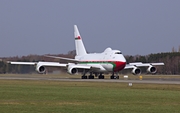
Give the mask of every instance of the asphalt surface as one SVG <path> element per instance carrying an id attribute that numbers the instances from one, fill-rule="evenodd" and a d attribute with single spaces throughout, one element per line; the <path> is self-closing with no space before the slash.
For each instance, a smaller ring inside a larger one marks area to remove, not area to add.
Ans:
<path id="1" fill-rule="evenodd" d="M 0 79 L 5 80 L 33 80 L 42 81 L 40 80 L 44 81 L 42 80 L 55 81 L 61 81 L 76 82 L 107 82 L 122 83 L 141 83 L 145 84 L 143 83 L 152 84 L 180 84 L 180 80 L 178 79 L 171 79 L 167 80 L 166 78 L 166 80 L 160 79 L 151 79 L 139 80 L 135 79 L 137 80 L 120 79 L 87 79 L 71 78 L 54 78 L 56 77 L 52 78 L 54 77 L 50 78 L 45 76 L 43 77 L 36 76 L 38 77 L 32 76 L 0 76 Z"/>

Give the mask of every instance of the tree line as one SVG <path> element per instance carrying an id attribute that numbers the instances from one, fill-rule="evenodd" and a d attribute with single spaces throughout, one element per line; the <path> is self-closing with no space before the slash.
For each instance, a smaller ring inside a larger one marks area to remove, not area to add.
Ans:
<path id="1" fill-rule="evenodd" d="M 174 51 L 173 52 L 159 53 L 152 54 L 141 56 L 143 55 L 133 55 L 135 56 L 130 55 L 126 55 L 125 57 L 127 61 L 127 63 L 136 62 L 151 63 L 162 62 L 166 64 L 163 66 L 158 66 L 158 74 L 166 74 L 179 75 L 180 73 L 180 52 Z M 12 61 L 29 62 L 47 61 L 51 61 L 60 62 L 66 63 L 66 61 L 45 57 L 42 55 L 29 55 L 27 56 L 21 56 L 9 57 L 1 58 L 0 65 L 0 73 L 23 73 L 21 74 L 30 73 L 36 73 L 35 68 L 35 66 L 19 65 L 12 65 L 7 63 L 8 61 Z M 74 51 L 70 51 L 66 54 L 62 54 L 54 55 L 53 56 L 67 57 L 70 58 L 74 58 L 76 52 L 73 50 Z M 48 72 L 52 72 L 54 70 L 60 69 L 58 68 L 48 68 Z M 122 71 L 119 73 L 123 73 L 123 74 L 131 72 L 131 70 L 127 70 L 129 71 Z M 141 68 L 142 70 L 142 72 L 146 72 L 146 69 L 148 68 Z M 64 71 L 63 69 L 62 71 Z"/>

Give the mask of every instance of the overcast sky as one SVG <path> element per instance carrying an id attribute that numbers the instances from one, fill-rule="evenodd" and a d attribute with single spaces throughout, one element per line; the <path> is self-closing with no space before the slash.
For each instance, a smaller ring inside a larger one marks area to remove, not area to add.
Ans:
<path id="1" fill-rule="evenodd" d="M 0 0 L 0 57 L 19 56 L 34 54 L 42 55 L 45 54 L 54 54 L 67 53 L 67 52 L 75 49 L 74 34 L 73 24 L 77 24 L 78 27 L 87 51 L 92 52 L 103 52 L 107 47 L 111 47 L 113 49 L 117 49 L 122 51 L 124 55 L 146 55 L 151 53 L 170 52 L 174 46 L 177 50 L 180 45 L 180 0 Z"/>

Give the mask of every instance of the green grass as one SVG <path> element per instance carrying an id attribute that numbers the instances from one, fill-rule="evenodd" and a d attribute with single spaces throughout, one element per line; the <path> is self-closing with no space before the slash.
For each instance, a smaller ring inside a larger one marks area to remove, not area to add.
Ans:
<path id="1" fill-rule="evenodd" d="M 48 81 L 42 81 L 20 80 L 0 80 L 0 113 L 77 113 L 112 113 L 114 112 L 129 113 L 179 113 L 180 111 L 180 85 L 146 84 L 134 84 L 130 88 L 127 83 L 110 83 L 88 82 L 70 82 Z"/>

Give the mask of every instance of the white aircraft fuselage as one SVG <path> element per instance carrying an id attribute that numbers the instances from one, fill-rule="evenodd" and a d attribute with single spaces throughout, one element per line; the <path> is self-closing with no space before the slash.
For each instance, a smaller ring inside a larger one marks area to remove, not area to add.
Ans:
<path id="1" fill-rule="evenodd" d="M 101 68 L 98 70 L 97 68 L 97 72 L 113 72 L 111 71 L 116 72 L 122 70 L 123 70 L 126 65 L 126 60 L 121 52 L 122 51 L 116 50 L 112 50 L 111 48 L 107 48 L 104 52 L 100 53 L 93 53 L 80 56 L 77 56 L 74 58 L 80 61 L 79 64 L 85 64 L 93 67 L 97 67 Z"/>

